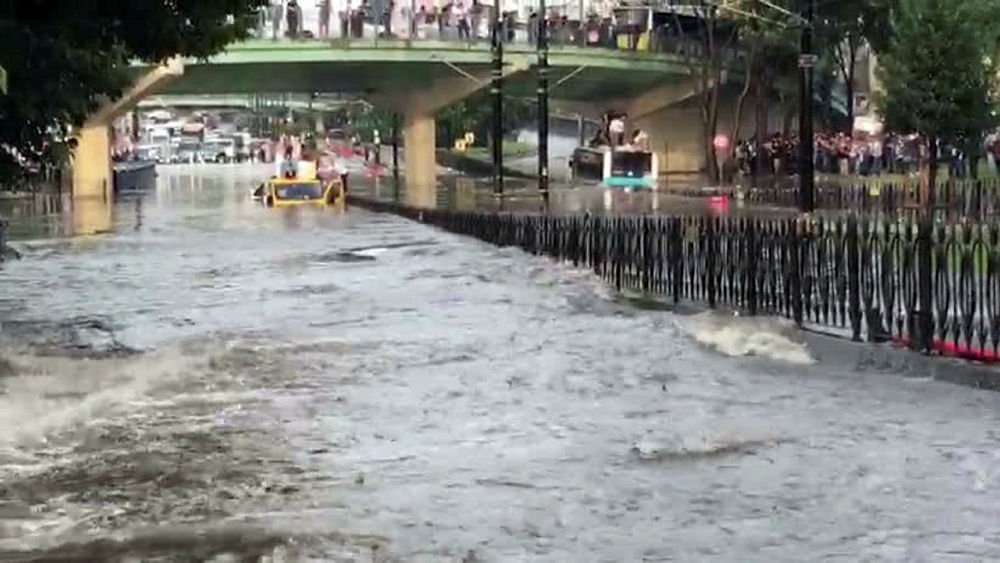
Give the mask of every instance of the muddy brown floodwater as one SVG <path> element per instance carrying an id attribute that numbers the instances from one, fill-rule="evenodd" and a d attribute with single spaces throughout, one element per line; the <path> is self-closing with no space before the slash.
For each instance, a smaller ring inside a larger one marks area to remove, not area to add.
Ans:
<path id="1" fill-rule="evenodd" d="M 802 339 L 782 322 L 654 311 L 614 295 L 588 273 L 510 249 L 500 249 L 390 216 L 351 211 L 262 209 L 247 197 L 260 170 L 231 166 L 164 168 L 158 192 L 108 208 L 79 206 L 71 212 L 12 211 L 13 243 L 25 256 L 0 270 L 0 561 L 875 561 L 980 561 L 1000 558 L 1000 395 L 924 379 L 859 354 L 839 354 Z"/>

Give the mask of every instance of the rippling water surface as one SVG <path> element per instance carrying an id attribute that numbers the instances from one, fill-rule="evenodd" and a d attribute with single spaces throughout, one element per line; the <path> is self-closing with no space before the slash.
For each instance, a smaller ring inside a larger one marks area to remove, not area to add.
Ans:
<path id="1" fill-rule="evenodd" d="M 588 273 L 390 217 L 352 210 L 263 210 L 246 197 L 258 170 L 233 167 L 163 169 L 160 190 L 142 200 L 120 201 L 113 211 L 79 208 L 70 214 L 14 218 L 24 260 L 6 264 L 0 276 L 0 560 L 24 561 L 85 560 L 140 561 L 659 561 L 980 560 L 1000 558 L 1000 395 L 900 375 L 857 354 L 832 354 L 808 345 L 780 322 L 711 316 L 684 317 L 634 306 L 610 293 Z"/>

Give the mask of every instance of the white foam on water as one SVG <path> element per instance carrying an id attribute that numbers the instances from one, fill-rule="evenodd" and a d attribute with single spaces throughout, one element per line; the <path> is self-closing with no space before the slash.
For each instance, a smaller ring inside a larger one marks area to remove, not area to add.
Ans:
<path id="1" fill-rule="evenodd" d="M 753 434 L 745 431 L 709 434 L 704 432 L 682 433 L 648 434 L 636 441 L 631 450 L 642 460 L 655 461 L 702 458 L 726 455 L 738 455 L 778 445 L 788 440 L 764 433 Z"/>
<path id="2" fill-rule="evenodd" d="M 17 375 L 3 378 L 2 383 L 5 393 L 0 396 L 0 453 L 33 444 L 45 443 L 47 435 L 107 416 L 129 406 L 131 402 L 144 397 L 154 387 L 176 380 L 192 370 L 197 360 L 190 356 L 184 356 L 177 347 L 168 347 L 161 350 L 133 357 L 95 360 L 84 360 L 54 357 L 39 357 L 24 353 L 10 355 L 10 360 L 16 367 Z"/>
<path id="3" fill-rule="evenodd" d="M 697 341 L 727 356 L 736 357 L 758 356 L 786 363 L 801 365 L 810 365 L 816 363 L 805 344 L 792 339 L 796 329 L 793 322 L 783 319 L 764 317 L 745 317 L 715 313 L 704 313 L 682 321 L 682 327 Z"/>
<path id="4" fill-rule="evenodd" d="M 375 257 L 383 254 L 388 251 L 388 248 L 380 247 L 376 247 L 374 248 L 370 248 L 353 252 L 355 254 L 361 256 Z"/>

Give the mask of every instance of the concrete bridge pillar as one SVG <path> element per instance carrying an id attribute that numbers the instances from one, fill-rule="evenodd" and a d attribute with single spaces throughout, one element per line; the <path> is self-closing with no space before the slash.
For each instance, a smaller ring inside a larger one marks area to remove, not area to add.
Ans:
<path id="1" fill-rule="evenodd" d="M 91 235 L 111 232 L 113 228 L 112 202 L 101 199 L 91 197 L 74 199 L 72 207 L 72 234 L 77 235 Z"/>
<path id="2" fill-rule="evenodd" d="M 417 207 L 432 208 L 436 205 L 436 175 L 437 171 L 436 152 L 436 122 L 433 115 L 423 112 L 405 114 L 403 134 L 405 157 L 404 168 L 406 187 L 406 204 Z"/>
<path id="3" fill-rule="evenodd" d="M 113 179 L 111 157 L 111 135 L 110 128 L 115 119 L 136 108 L 141 100 L 161 88 L 170 81 L 183 74 L 184 68 L 182 59 L 175 58 L 162 65 L 152 69 L 138 79 L 133 85 L 120 99 L 107 102 L 93 115 L 84 124 L 77 132 L 73 163 L 73 186 L 72 193 L 74 199 L 101 198 L 109 201 L 113 193 Z"/>
<path id="4" fill-rule="evenodd" d="M 111 197 L 112 181 L 112 166 L 110 157 L 111 149 L 111 132 L 109 124 L 99 123 L 95 124 L 91 123 L 83 126 L 78 132 L 76 138 L 77 144 L 74 155 L 73 166 L 73 199 L 99 198 L 106 201 Z"/>

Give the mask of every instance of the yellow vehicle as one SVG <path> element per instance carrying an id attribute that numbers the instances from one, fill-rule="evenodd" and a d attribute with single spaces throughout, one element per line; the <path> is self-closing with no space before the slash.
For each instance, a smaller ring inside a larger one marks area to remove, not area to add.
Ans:
<path id="1" fill-rule="evenodd" d="M 253 193 L 253 198 L 261 201 L 266 207 L 288 207 L 306 205 L 322 206 L 343 205 L 346 197 L 345 182 L 343 177 L 337 178 L 325 183 L 315 175 L 315 163 L 303 163 L 299 166 L 298 174 L 287 172 L 281 176 L 276 176 L 258 186 Z"/>

